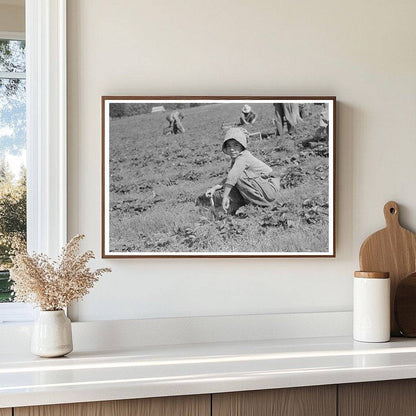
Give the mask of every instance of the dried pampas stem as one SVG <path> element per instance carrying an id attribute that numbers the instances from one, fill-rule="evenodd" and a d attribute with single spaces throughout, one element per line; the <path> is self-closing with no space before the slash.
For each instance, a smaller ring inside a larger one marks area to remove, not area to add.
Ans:
<path id="1" fill-rule="evenodd" d="M 94 258 L 93 251 L 88 251 L 80 255 L 78 254 L 80 242 L 85 235 L 76 235 L 63 249 L 56 262 L 43 254 L 35 254 L 29 255 L 25 249 L 18 252 L 13 259 L 13 266 L 10 271 L 10 278 L 13 282 L 12 288 L 15 295 L 14 302 L 25 302 L 34 303 L 43 310 L 58 310 L 68 306 L 72 301 L 80 299 L 86 295 L 103 273 L 111 272 L 111 268 L 103 268 L 92 271 L 87 267 L 88 261 Z"/>

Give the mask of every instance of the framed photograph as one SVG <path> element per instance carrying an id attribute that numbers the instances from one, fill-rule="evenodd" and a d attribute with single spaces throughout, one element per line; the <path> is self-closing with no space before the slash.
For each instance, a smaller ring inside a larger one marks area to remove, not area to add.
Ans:
<path id="1" fill-rule="evenodd" d="M 335 257 L 335 133 L 336 97 L 251 97 L 247 96 L 229 97 L 146 97 L 104 96 L 102 100 L 102 256 L 108 258 L 141 257 Z"/>

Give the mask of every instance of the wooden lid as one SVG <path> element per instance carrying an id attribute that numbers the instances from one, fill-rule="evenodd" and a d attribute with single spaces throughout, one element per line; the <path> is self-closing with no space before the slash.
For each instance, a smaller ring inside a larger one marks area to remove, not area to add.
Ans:
<path id="1" fill-rule="evenodd" d="M 369 271 L 355 271 L 354 273 L 354 277 L 361 278 L 380 278 L 384 279 L 389 278 L 389 272 Z"/>

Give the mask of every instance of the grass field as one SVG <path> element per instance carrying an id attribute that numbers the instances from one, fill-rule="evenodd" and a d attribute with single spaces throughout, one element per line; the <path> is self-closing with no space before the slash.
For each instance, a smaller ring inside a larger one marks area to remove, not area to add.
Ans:
<path id="1" fill-rule="evenodd" d="M 281 176 L 282 186 L 278 200 L 272 208 L 244 206 L 234 215 L 213 216 L 208 209 L 202 209 L 195 205 L 195 199 L 213 185 L 220 182 L 226 174 L 230 163 L 229 158 L 220 151 L 224 132 L 221 128 L 223 122 L 237 121 L 240 115 L 242 104 L 227 104 L 208 105 L 183 109 L 185 134 L 163 136 L 162 131 L 166 124 L 166 113 L 145 114 L 110 120 L 110 252 L 162 252 L 220 252 L 224 253 L 247 252 L 328 252 L 328 147 L 325 143 L 312 148 L 305 148 L 299 144 L 304 139 L 313 136 L 319 125 L 320 106 L 312 106 L 311 111 L 298 126 L 293 139 L 286 134 L 282 138 L 270 137 L 264 140 L 254 139 L 249 141 L 248 149 L 257 157 L 269 165 Z M 253 109 L 259 115 L 255 125 L 249 128 L 250 132 L 274 132 L 273 123 L 274 109 L 271 103 L 253 104 Z"/>

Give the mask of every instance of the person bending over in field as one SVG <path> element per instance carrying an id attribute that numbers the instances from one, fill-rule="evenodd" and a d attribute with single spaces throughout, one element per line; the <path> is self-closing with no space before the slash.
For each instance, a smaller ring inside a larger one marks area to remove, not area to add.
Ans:
<path id="1" fill-rule="evenodd" d="M 165 128 L 163 133 L 166 135 L 171 134 L 177 134 L 184 133 L 185 129 L 182 123 L 184 116 L 181 112 L 175 110 L 169 115 L 166 118 L 169 123 L 169 126 Z"/>
<path id="2" fill-rule="evenodd" d="M 219 190 L 223 189 L 221 205 L 223 210 L 228 213 L 234 213 L 240 206 L 250 203 L 260 206 L 271 206 L 278 196 L 278 191 L 280 187 L 280 183 L 279 179 L 272 176 L 273 172 L 272 168 L 252 155 L 247 149 L 247 140 L 248 132 L 240 128 L 231 128 L 226 132 L 221 150 L 231 158 L 231 165 L 226 178 L 220 183 L 210 188 L 206 191 L 205 196 L 213 200 Z"/>
<path id="3" fill-rule="evenodd" d="M 250 106 L 246 104 L 246 105 L 243 106 L 242 111 L 242 115 L 240 118 L 239 124 L 237 125 L 246 125 L 251 124 L 251 125 L 255 123 L 257 116 L 252 110 Z"/>
<path id="4" fill-rule="evenodd" d="M 303 121 L 300 116 L 298 103 L 274 103 L 275 117 L 273 121 L 276 127 L 276 137 L 283 136 L 285 121 L 286 123 L 288 132 L 291 137 L 295 132 L 295 128 L 299 121 Z"/>

